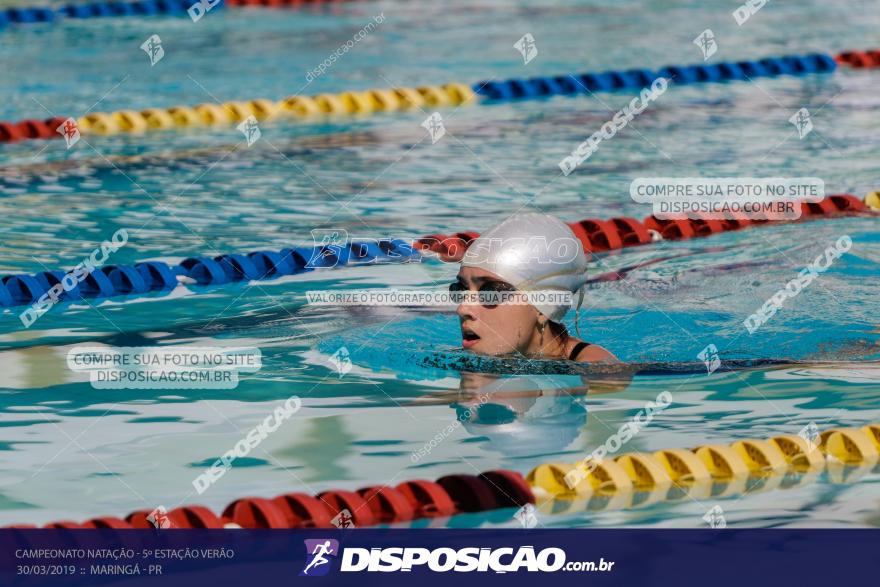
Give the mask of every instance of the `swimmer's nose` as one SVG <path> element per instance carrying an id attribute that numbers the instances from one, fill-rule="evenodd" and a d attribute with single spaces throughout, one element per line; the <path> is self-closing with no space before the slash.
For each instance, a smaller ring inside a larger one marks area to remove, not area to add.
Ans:
<path id="1" fill-rule="evenodd" d="M 457 315 L 463 320 L 471 320 L 475 319 L 473 311 L 477 306 L 472 303 L 464 302 L 459 304 L 456 310 Z"/>

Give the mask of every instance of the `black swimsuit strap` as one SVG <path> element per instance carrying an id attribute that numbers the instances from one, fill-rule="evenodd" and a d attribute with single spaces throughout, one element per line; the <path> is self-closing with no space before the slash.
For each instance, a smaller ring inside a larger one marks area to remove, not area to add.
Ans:
<path id="1" fill-rule="evenodd" d="M 569 356 L 569 360 L 573 361 L 577 359 L 576 358 L 584 348 L 588 347 L 592 343 L 584 342 L 583 341 L 576 344 L 573 348 Z"/>

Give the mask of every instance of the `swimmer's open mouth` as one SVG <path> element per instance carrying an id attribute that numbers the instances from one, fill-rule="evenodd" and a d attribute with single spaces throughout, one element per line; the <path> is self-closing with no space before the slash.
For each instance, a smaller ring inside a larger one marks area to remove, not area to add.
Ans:
<path id="1" fill-rule="evenodd" d="M 475 333 L 467 329 L 462 328 L 462 344 L 464 348 L 469 348 L 477 343 L 481 338 Z"/>

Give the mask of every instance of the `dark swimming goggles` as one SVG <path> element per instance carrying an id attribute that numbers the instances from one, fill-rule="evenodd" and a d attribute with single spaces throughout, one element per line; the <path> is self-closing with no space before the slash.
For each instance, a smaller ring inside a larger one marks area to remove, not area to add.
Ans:
<path id="1" fill-rule="evenodd" d="M 488 309 L 492 309 L 496 307 L 500 304 L 511 299 L 517 290 L 513 285 L 502 281 L 491 280 L 482 283 L 476 295 L 476 300 L 479 304 Z M 450 284 L 449 289 L 453 303 L 458 304 L 462 304 L 473 295 L 459 280 Z"/>

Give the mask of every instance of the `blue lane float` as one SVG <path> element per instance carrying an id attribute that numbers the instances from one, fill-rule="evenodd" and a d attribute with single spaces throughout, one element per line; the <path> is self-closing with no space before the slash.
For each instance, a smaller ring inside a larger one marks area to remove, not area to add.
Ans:
<path id="1" fill-rule="evenodd" d="M 61 18 L 81 19 L 128 16 L 148 16 L 174 14 L 186 14 L 188 10 L 197 0 L 137 0 L 133 2 L 95 2 L 84 4 L 68 4 L 57 8 L 45 7 L 21 7 L 9 8 L 0 12 L 0 27 L 10 24 L 23 24 L 46 23 Z M 215 5 L 211 9 L 222 7 L 222 1 Z"/>
<path id="2" fill-rule="evenodd" d="M 597 73 L 571 74 L 566 76 L 538 77 L 529 79 L 491 80 L 480 82 L 471 86 L 475 93 L 493 101 L 505 101 L 561 95 L 570 95 L 601 91 L 605 92 L 642 89 L 659 77 L 663 77 L 677 84 L 720 82 L 743 80 L 759 77 L 773 77 L 783 75 L 800 75 L 812 73 L 828 73 L 836 70 L 837 64 L 829 54 L 814 53 L 809 55 L 769 58 L 753 61 L 727 62 L 685 66 L 666 66 L 655 71 L 648 69 L 614 70 Z"/>
<path id="3" fill-rule="evenodd" d="M 139 262 L 132 265 L 105 265 L 95 269 L 59 296 L 59 301 L 73 302 L 84 299 L 105 298 L 172 290 L 182 281 L 202 285 L 217 285 L 258 280 L 266 280 L 308 272 L 321 268 L 332 268 L 355 264 L 407 262 L 421 256 L 409 240 L 388 239 L 344 245 L 325 245 L 317 247 L 286 248 L 279 251 L 264 250 L 247 253 L 189 257 L 177 264 L 170 264 L 160 261 Z M 63 284 L 68 273 L 56 270 L 27 274 L 7 275 L 0 277 L 0 307 L 7 308 L 30 305 L 36 302 L 58 283 Z"/>

